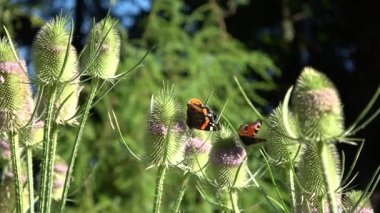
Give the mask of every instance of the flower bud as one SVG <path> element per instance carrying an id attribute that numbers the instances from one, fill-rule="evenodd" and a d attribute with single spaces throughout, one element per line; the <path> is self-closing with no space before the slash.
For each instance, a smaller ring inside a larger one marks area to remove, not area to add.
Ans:
<path id="1" fill-rule="evenodd" d="M 209 137 L 209 132 L 208 134 L 204 131 L 202 131 L 194 129 L 192 132 L 191 137 L 187 138 L 186 137 L 185 155 L 185 159 L 183 164 L 193 173 L 199 175 L 203 174 L 200 171 L 204 168 L 207 163 L 209 159 L 209 153 L 211 149 L 212 145 L 211 139 L 207 137 Z"/>
<path id="2" fill-rule="evenodd" d="M 247 186 L 249 178 L 247 173 L 248 169 L 245 159 L 247 154 L 244 148 L 240 144 L 239 140 L 236 136 L 232 134 L 231 130 L 224 126 L 222 126 L 221 130 L 216 133 L 215 143 L 213 145 L 210 152 L 210 160 L 207 169 L 208 173 L 211 175 L 211 179 L 221 188 L 242 188 Z"/>
<path id="3" fill-rule="evenodd" d="M 331 81 L 323 74 L 307 66 L 302 72 L 295 87 L 293 101 L 301 132 L 306 137 L 312 140 L 319 141 L 323 140 L 323 141 L 331 139 L 340 135 L 343 131 L 343 122 L 342 105 L 337 91 Z"/>
<path id="4" fill-rule="evenodd" d="M 146 155 L 149 163 L 155 166 L 166 164 L 176 164 L 182 161 L 184 150 L 184 142 L 182 136 L 185 130 L 185 126 L 183 117 L 180 113 L 180 109 L 175 97 L 172 89 L 164 89 L 160 94 L 152 99 L 151 110 L 149 115 L 147 132 L 146 137 Z"/>
<path id="5" fill-rule="evenodd" d="M 104 19 L 96 24 L 91 31 L 87 39 L 87 46 L 84 52 L 83 56 L 83 60 L 81 64 L 83 70 L 87 70 L 90 75 L 94 77 L 100 78 L 105 80 L 114 78 L 119 63 L 120 49 L 120 37 L 115 25 L 117 21 L 109 16 Z"/>
<path id="6" fill-rule="evenodd" d="M 9 42 L 5 39 L 0 39 L 0 131 L 8 131 L 20 128 L 25 125 L 29 120 L 33 111 L 34 105 L 29 79 L 26 73 L 26 66 L 25 61 L 18 62 L 13 54 L 12 48 Z"/>
<path id="7" fill-rule="evenodd" d="M 70 37 L 70 33 L 67 27 L 67 18 L 60 16 L 58 16 L 44 25 L 42 27 L 38 32 L 33 43 L 33 60 L 37 81 L 43 84 L 51 85 L 52 83 L 59 82 L 66 82 L 72 80 L 78 71 L 78 67 L 77 54 L 74 46 L 70 45 L 67 52 L 67 47 Z M 67 53 L 67 62 L 65 63 L 66 51 Z M 64 70 L 62 69 L 65 64 Z"/>

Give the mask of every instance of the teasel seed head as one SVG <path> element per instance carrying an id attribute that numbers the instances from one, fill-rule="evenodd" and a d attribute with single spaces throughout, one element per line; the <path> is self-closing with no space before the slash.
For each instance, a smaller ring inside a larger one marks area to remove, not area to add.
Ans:
<path id="1" fill-rule="evenodd" d="M 266 139 L 268 140 L 263 144 L 267 153 L 273 162 L 273 163 L 278 164 L 289 163 L 289 161 L 295 160 L 296 164 L 298 162 L 303 150 L 299 143 L 291 138 L 292 137 L 286 129 L 285 122 L 287 122 L 292 133 L 298 134 L 298 130 L 296 125 L 296 121 L 292 113 L 289 112 L 287 116 L 288 120 L 284 121 L 282 106 L 281 104 L 269 115 L 269 123 L 270 123 Z"/>
<path id="2" fill-rule="evenodd" d="M 185 145 L 183 135 L 185 131 L 185 127 L 183 115 L 181 113 L 179 105 L 177 104 L 173 89 L 165 88 L 157 95 L 153 97 L 148 121 L 148 126 L 146 136 L 146 158 L 149 163 L 154 166 L 176 164 L 182 161 L 184 152 Z"/>
<path id="3" fill-rule="evenodd" d="M 216 133 L 215 140 L 210 152 L 210 158 L 209 163 L 207 167 L 207 173 L 211 175 L 211 180 L 215 180 L 214 181 L 218 187 L 227 189 L 228 188 L 243 188 L 248 186 L 248 168 L 246 162 L 246 158 L 247 154 L 245 149 L 241 146 L 238 138 L 232 132 L 228 127 L 222 126 L 220 131 Z"/>
<path id="4" fill-rule="evenodd" d="M 109 16 L 95 24 L 89 35 L 87 39 L 87 46 L 84 52 L 81 63 L 82 71 L 87 69 L 88 75 L 99 78 L 106 80 L 113 79 L 115 76 L 119 62 L 120 50 L 120 37 L 116 25 L 117 21 Z"/>
<path id="5" fill-rule="evenodd" d="M 77 54 L 74 46 L 70 44 L 68 52 L 67 50 L 68 44 L 70 41 L 70 32 L 68 28 L 68 22 L 66 17 L 58 16 L 48 22 L 39 30 L 33 43 L 33 60 L 37 82 L 38 82 L 44 85 L 51 85 L 54 83 L 61 83 L 71 81 L 78 71 L 78 67 Z M 66 64 L 65 61 L 66 53 L 68 54 Z M 61 70 L 65 64 L 64 71 Z"/>
<path id="6" fill-rule="evenodd" d="M 332 188 L 336 190 L 335 196 L 338 203 L 341 203 L 341 191 L 339 190 L 341 178 L 339 156 L 336 149 L 335 144 L 322 144 L 325 146 L 324 148 L 327 153 L 329 165 L 325 166 L 328 171 L 323 171 L 323 168 L 321 164 L 320 145 L 324 142 L 320 142 L 320 144 L 314 143 L 307 143 L 303 154 L 298 165 L 298 177 L 300 182 L 303 187 L 308 193 L 302 192 L 297 194 L 302 197 L 297 200 L 303 201 L 298 208 L 306 211 L 311 207 L 319 210 L 321 209 L 320 202 L 321 197 L 326 196 L 326 190 L 324 182 L 324 172 L 327 172 L 332 180 Z"/>
<path id="7" fill-rule="evenodd" d="M 194 129 L 186 139 L 185 154 L 185 158 L 183 163 L 185 167 L 189 169 L 189 171 L 196 175 L 201 176 L 202 174 L 201 170 L 203 170 L 209 159 L 209 153 L 211 149 L 212 145 L 212 139 L 210 133 L 206 133 L 205 131 L 202 131 Z"/>
<path id="8" fill-rule="evenodd" d="M 293 98 L 294 108 L 302 134 L 309 139 L 316 141 L 328 141 L 340 135 L 344 130 L 342 106 L 337 90 L 331 81 L 323 74 L 307 66 L 302 72 L 295 86 Z"/>
<path id="9" fill-rule="evenodd" d="M 32 93 L 29 78 L 26 73 L 27 71 L 25 61 L 17 62 L 16 58 L 13 54 L 12 48 L 8 40 L 4 38 L 5 39 L 0 39 L 0 132 L 5 131 L 16 130 L 26 124 L 29 120 L 33 111 L 34 106 L 34 102 L 32 98 Z"/>

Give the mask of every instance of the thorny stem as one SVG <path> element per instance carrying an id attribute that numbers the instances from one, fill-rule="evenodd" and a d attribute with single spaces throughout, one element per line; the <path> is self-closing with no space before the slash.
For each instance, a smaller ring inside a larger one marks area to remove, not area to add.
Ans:
<path id="1" fill-rule="evenodd" d="M 291 168 L 288 169 L 289 176 L 289 180 L 291 195 L 292 203 L 292 207 L 293 211 L 296 210 L 296 198 L 295 189 L 296 191 L 295 187 L 294 176 L 293 172 Z M 291 166 L 290 164 L 289 167 Z"/>
<path id="2" fill-rule="evenodd" d="M 70 181 L 72 174 L 75 162 L 76 157 L 81 140 L 84 129 L 87 119 L 89 115 L 89 112 L 96 94 L 98 86 L 99 86 L 100 80 L 99 78 L 94 78 L 91 87 L 90 95 L 85 107 L 84 113 L 75 139 L 74 145 L 72 149 L 69 165 L 68 171 L 66 175 L 64 187 L 61 200 L 59 213 L 60 212 L 62 212 L 65 206 L 66 201 L 68 192 L 70 185 Z"/>
<path id="3" fill-rule="evenodd" d="M 161 201 L 163 189 L 164 183 L 165 178 L 166 170 L 167 169 L 165 164 L 161 164 L 158 168 L 158 172 L 156 182 L 156 186 L 154 203 L 153 212 L 156 213 L 160 212 Z"/>
<path id="4" fill-rule="evenodd" d="M 232 188 L 231 190 L 230 188 L 230 196 L 232 207 L 233 212 L 236 213 L 240 213 L 240 210 L 238 206 L 238 195 L 237 190 Z"/>
<path id="5" fill-rule="evenodd" d="M 41 187 L 39 196 L 40 200 L 40 211 L 43 212 L 49 212 L 50 210 L 47 205 L 50 199 L 48 196 L 48 189 L 49 191 L 48 185 L 49 179 L 48 181 L 49 167 L 49 161 L 55 153 L 56 152 L 53 153 L 51 149 L 53 145 L 52 142 L 51 132 L 53 128 L 53 123 L 55 103 L 57 94 L 57 90 L 55 86 L 53 86 L 50 91 L 51 91 L 47 108 L 47 114 L 45 122 L 44 133 L 43 142 L 44 140 L 43 147 L 43 157 L 42 168 L 41 183 Z"/>
<path id="6" fill-rule="evenodd" d="M 175 213 L 179 213 L 180 211 L 180 205 L 184 196 L 187 186 L 190 176 L 191 173 L 190 172 L 186 172 L 184 179 L 182 183 L 180 191 L 177 199 L 175 204 L 173 212 Z"/>
<path id="7" fill-rule="evenodd" d="M 49 151 L 49 155 L 47 171 L 48 176 L 47 174 L 48 179 L 47 180 L 47 189 L 46 194 L 47 192 L 46 199 L 47 197 L 46 206 L 48 212 L 50 212 L 51 206 L 51 197 L 53 185 L 54 173 L 54 165 L 55 157 L 57 142 L 58 133 L 58 129 L 54 129 L 52 139 L 50 143 Z"/>
<path id="8" fill-rule="evenodd" d="M 29 200 L 29 213 L 34 213 L 34 195 L 33 176 L 33 163 L 32 159 L 33 155 L 32 147 L 28 146 L 27 147 L 26 151 L 27 159 L 27 170 L 28 182 Z"/>
<path id="9" fill-rule="evenodd" d="M 329 212 L 332 213 L 337 213 L 338 211 L 338 207 L 336 201 L 335 191 L 332 178 L 336 177 L 328 172 L 332 169 L 329 168 L 331 164 L 329 156 L 332 153 L 329 153 L 328 144 L 324 143 L 325 142 L 320 142 L 319 147 L 319 151 L 324 178 L 324 182 L 327 194 L 327 199 L 329 207 Z M 324 212 L 325 208 L 322 201 L 322 205 L 321 207 Z"/>
<path id="10" fill-rule="evenodd" d="M 23 207 L 23 185 L 21 182 L 21 168 L 20 161 L 21 161 L 19 149 L 19 135 L 13 131 L 11 131 L 10 144 L 11 142 L 11 152 L 12 166 L 13 174 L 15 182 L 16 203 L 16 212 L 18 213 L 22 213 L 24 212 Z"/>

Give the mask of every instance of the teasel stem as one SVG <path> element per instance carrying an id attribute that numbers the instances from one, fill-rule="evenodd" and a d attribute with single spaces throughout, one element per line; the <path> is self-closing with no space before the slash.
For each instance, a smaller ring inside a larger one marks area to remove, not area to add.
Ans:
<path id="1" fill-rule="evenodd" d="M 50 165 L 49 161 L 55 153 L 53 153 L 51 149 L 54 145 L 52 141 L 51 133 L 54 123 L 53 119 L 54 117 L 54 110 L 57 93 L 56 85 L 50 88 L 50 95 L 47 108 L 47 112 L 44 129 L 43 152 L 43 158 L 41 178 L 41 186 L 39 198 L 40 202 L 40 212 L 48 212 L 51 210 L 47 208 L 49 197 L 47 197 L 49 188 L 48 189 L 49 176 L 48 178 L 49 170 L 49 165 Z"/>
<path id="2" fill-rule="evenodd" d="M 289 183 L 291 195 L 292 207 L 293 211 L 297 210 L 296 209 L 297 202 L 296 198 L 295 189 L 296 191 L 295 186 L 293 168 L 292 170 L 291 165 L 288 165 Z"/>
<path id="3" fill-rule="evenodd" d="M 164 182 L 167 168 L 165 164 L 161 164 L 158 168 L 158 172 L 156 182 L 156 186 L 154 203 L 153 212 L 156 213 L 160 212 L 160 208 L 161 204 L 163 190 Z"/>
<path id="4" fill-rule="evenodd" d="M 12 131 L 10 133 L 11 153 L 12 167 L 15 183 L 16 203 L 16 212 L 19 213 L 24 213 L 23 204 L 23 185 L 21 181 L 21 165 L 20 161 L 21 161 L 19 146 L 19 136 L 16 132 Z"/>
<path id="5" fill-rule="evenodd" d="M 238 204 L 238 194 L 237 189 L 233 188 L 231 188 L 229 193 L 230 195 L 231 203 L 233 212 L 236 213 L 240 213 L 240 210 Z"/>
<path id="6" fill-rule="evenodd" d="M 89 114 L 89 112 L 92 106 L 92 103 L 96 95 L 99 85 L 101 79 L 99 78 L 94 78 L 92 82 L 90 91 L 90 95 L 86 104 L 82 119 L 79 127 L 78 130 L 71 153 L 68 170 L 66 175 L 64 187 L 61 200 L 59 213 L 60 211 L 61 213 L 64 209 L 67 198 L 68 192 L 70 185 L 70 180 L 72 175 L 76 157 L 81 140 L 82 136 Z"/>
<path id="7" fill-rule="evenodd" d="M 319 151 L 324 179 L 324 183 L 327 195 L 327 199 L 329 207 L 329 212 L 332 213 L 338 213 L 338 206 L 336 201 L 335 190 L 337 190 L 333 188 L 334 183 L 333 185 L 334 179 L 333 181 L 334 176 L 329 173 L 330 169 L 329 168 L 331 164 L 329 156 L 331 155 L 331 153 L 329 153 L 328 147 L 329 149 L 328 144 L 322 141 L 319 144 Z M 323 212 L 325 211 L 325 207 L 323 204 L 323 200 L 322 203 L 321 207 Z"/>
<path id="8" fill-rule="evenodd" d="M 49 213 L 51 208 L 52 192 L 54 176 L 54 165 L 56 149 L 57 144 L 58 132 L 58 128 L 54 128 L 53 130 L 52 139 L 50 142 L 49 147 L 49 153 L 48 157 L 49 157 L 48 161 L 47 174 L 47 179 L 46 204 L 46 208 Z"/>
<path id="9" fill-rule="evenodd" d="M 27 161 L 27 170 L 28 182 L 29 200 L 29 213 L 34 213 L 34 194 L 33 175 L 33 163 L 32 159 L 33 155 L 33 151 L 31 146 L 29 143 L 26 149 Z"/>
<path id="10" fill-rule="evenodd" d="M 175 213 L 179 213 L 180 211 L 180 205 L 183 199 L 187 186 L 191 173 L 192 172 L 187 171 L 183 180 L 181 187 L 180 192 L 176 201 L 173 212 Z"/>

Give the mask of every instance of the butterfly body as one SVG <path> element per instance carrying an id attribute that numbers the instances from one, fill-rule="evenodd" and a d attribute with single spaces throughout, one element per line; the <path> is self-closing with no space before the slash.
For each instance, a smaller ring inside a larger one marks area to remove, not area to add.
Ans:
<path id="1" fill-rule="evenodd" d="M 256 137 L 257 134 L 261 128 L 261 121 L 259 120 L 254 121 L 256 122 L 252 122 L 242 125 L 239 129 L 239 136 L 242 142 L 246 145 L 256 144 L 265 141 L 265 139 Z"/>
<path id="2" fill-rule="evenodd" d="M 218 118 L 218 115 L 207 106 L 202 103 L 199 99 L 193 98 L 188 102 L 187 107 L 187 125 L 191 128 L 202 130 L 211 131 L 219 130 L 219 126 L 217 122 Z"/>

